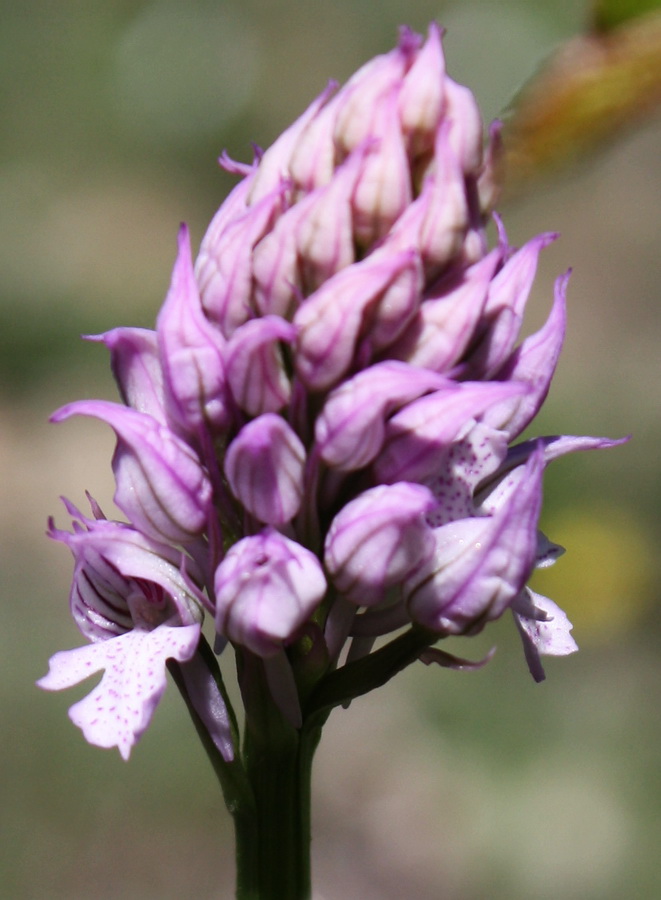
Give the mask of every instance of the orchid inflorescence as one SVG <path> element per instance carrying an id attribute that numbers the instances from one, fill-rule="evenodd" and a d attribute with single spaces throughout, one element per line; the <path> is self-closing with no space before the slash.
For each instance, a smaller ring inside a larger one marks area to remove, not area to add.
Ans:
<path id="1" fill-rule="evenodd" d="M 566 655 L 576 649 L 565 613 L 525 585 L 535 568 L 553 563 L 562 550 L 538 530 L 544 467 L 561 454 L 617 444 L 605 438 L 565 436 L 516 441 L 538 412 L 547 394 L 564 338 L 566 274 L 557 279 L 551 312 L 540 330 L 520 341 L 523 314 L 541 250 L 557 236 L 545 233 L 513 249 L 497 216 L 497 245 L 489 250 L 485 230 L 493 201 L 499 130 L 493 125 L 485 148 L 480 115 L 471 92 L 446 76 L 439 28 L 432 24 L 426 40 L 403 28 L 396 49 L 367 63 L 340 90 L 332 83 L 273 145 L 247 165 L 222 157 L 222 167 L 241 178 L 209 226 L 194 263 L 186 226 L 182 226 L 171 285 L 154 330 L 121 326 L 95 338 L 108 348 L 123 404 L 94 400 L 75 401 L 53 414 L 57 423 L 79 414 L 104 420 L 116 431 L 115 502 L 128 521 L 109 520 L 94 500 L 88 516 L 66 501 L 74 531 L 50 527 L 50 536 L 70 547 L 75 563 L 70 609 L 89 645 L 55 654 L 41 687 L 57 690 L 105 669 L 101 683 L 69 713 L 91 744 L 118 747 L 125 759 L 149 722 L 166 685 L 166 660 L 175 660 L 181 687 L 225 762 L 238 754 L 235 718 L 201 629 L 206 615 L 215 621 L 215 656 L 235 651 L 240 672 L 259 665 L 276 709 L 296 729 L 311 711 L 345 702 L 389 678 L 404 662 L 378 672 L 381 648 L 403 633 L 417 636 L 413 658 L 459 668 L 471 665 L 434 646 L 447 635 L 473 635 L 511 609 L 534 679 L 544 678 L 540 654 Z"/>

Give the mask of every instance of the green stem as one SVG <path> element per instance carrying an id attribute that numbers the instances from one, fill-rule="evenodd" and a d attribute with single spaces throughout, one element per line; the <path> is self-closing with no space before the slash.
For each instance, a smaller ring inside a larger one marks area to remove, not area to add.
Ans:
<path id="1" fill-rule="evenodd" d="M 438 634 L 414 627 L 373 653 L 321 677 L 305 704 L 303 725 L 300 731 L 286 721 L 273 702 L 266 680 L 262 661 L 247 652 L 237 652 L 238 674 L 246 711 L 246 726 L 243 751 L 245 770 L 255 798 L 255 819 L 236 820 L 237 861 L 237 899 L 242 900 L 307 900 L 311 895 L 310 850 L 310 805 L 312 761 L 322 728 L 332 709 L 380 686 L 416 659 L 422 651 L 438 640 Z"/>
<path id="2" fill-rule="evenodd" d="M 320 735 L 320 728 L 305 726 L 299 730 L 286 722 L 272 700 L 268 690 L 261 660 L 244 653 L 240 661 L 239 679 L 246 706 L 246 728 L 242 755 L 255 800 L 255 815 L 253 821 L 236 819 L 237 877 L 237 899 L 244 900 L 307 900 L 311 894 L 310 841 L 310 805 L 312 760 Z"/>
<path id="3" fill-rule="evenodd" d="M 230 764 L 225 761 L 210 738 L 188 695 L 178 664 L 172 661 L 168 664 L 186 702 L 201 739 L 218 777 L 235 824 L 237 871 L 237 900 L 309 900 L 311 894 L 310 833 L 311 777 L 313 759 L 323 725 L 332 709 L 382 685 L 417 658 L 423 650 L 438 640 L 438 635 L 418 627 L 414 627 L 367 656 L 321 676 L 314 682 L 328 662 L 312 653 L 315 646 L 314 635 L 309 639 L 308 655 L 294 656 L 294 670 L 298 673 L 299 690 L 304 697 L 303 725 L 298 729 L 284 717 L 271 696 L 263 661 L 248 651 L 236 647 L 237 671 L 246 714 L 242 753 L 238 754 L 238 730 L 213 653 L 205 641 L 200 648 L 201 656 L 213 675 L 228 705 L 235 744 L 235 758 Z"/>
<path id="4" fill-rule="evenodd" d="M 385 684 L 396 674 L 418 659 L 421 652 L 439 640 L 439 635 L 420 627 L 415 626 L 379 649 L 364 657 L 330 672 L 319 681 L 308 700 L 304 709 L 305 721 L 322 725 L 331 710 L 338 705 L 344 704 Z"/>

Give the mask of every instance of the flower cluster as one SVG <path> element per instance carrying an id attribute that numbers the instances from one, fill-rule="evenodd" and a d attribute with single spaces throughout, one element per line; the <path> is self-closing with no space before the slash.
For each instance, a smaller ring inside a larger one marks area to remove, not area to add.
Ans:
<path id="1" fill-rule="evenodd" d="M 117 745 L 124 756 L 146 727 L 165 685 L 165 659 L 177 659 L 194 706 L 226 760 L 233 752 L 226 706 L 198 650 L 204 613 L 214 617 L 218 652 L 230 642 L 238 654 L 261 658 L 275 702 L 294 725 L 302 721 L 295 660 L 315 652 L 321 675 L 369 654 L 376 639 L 409 625 L 429 636 L 421 659 L 447 664 L 452 658 L 431 646 L 443 636 L 472 634 L 512 609 L 534 678 L 543 678 L 539 654 L 567 654 L 576 649 L 566 617 L 554 603 L 525 587 L 534 568 L 552 563 L 562 550 L 538 532 L 543 469 L 557 455 L 614 444 L 602 438 L 550 437 L 514 444 L 546 397 L 564 336 L 566 275 L 559 277 L 548 321 L 537 333 L 519 340 L 522 319 L 540 252 L 556 235 L 543 234 L 514 250 L 498 220 L 499 243 L 489 251 L 484 230 L 492 197 L 498 131 L 493 127 L 487 147 L 473 94 L 446 76 L 439 29 L 432 24 L 426 40 L 403 29 L 396 49 L 364 65 L 341 90 L 332 84 L 275 143 L 248 166 L 223 158 L 221 163 L 242 178 L 218 211 L 193 262 L 187 229 L 182 225 L 171 286 L 154 330 L 117 328 L 97 338 L 107 346 L 124 404 L 88 400 L 72 403 L 52 416 L 55 422 L 80 414 L 105 420 L 116 431 L 115 502 L 128 522 L 108 521 L 93 501 L 91 519 L 69 506 L 74 532 L 51 529 L 51 536 L 67 544 L 76 559 L 71 604 L 77 625 L 92 645 L 57 654 L 40 686 L 57 690 L 105 668 L 102 683 L 70 713 L 89 741 L 104 746 Z"/>

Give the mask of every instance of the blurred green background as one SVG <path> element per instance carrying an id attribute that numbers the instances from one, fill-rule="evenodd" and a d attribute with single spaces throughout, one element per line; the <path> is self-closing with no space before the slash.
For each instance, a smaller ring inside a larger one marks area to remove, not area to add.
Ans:
<path id="1" fill-rule="evenodd" d="M 10 898 L 92 898 L 98 900 L 232 897 L 232 829 L 206 760 L 172 686 L 128 765 L 117 754 L 88 747 L 65 713 L 87 689 L 47 695 L 33 687 L 54 651 L 81 643 L 66 608 L 72 560 L 44 538 L 46 518 L 58 509 L 60 493 L 82 503 L 86 487 L 110 509 L 112 436 L 105 426 L 85 420 L 49 427 L 46 416 L 59 405 L 76 397 L 116 397 L 104 350 L 77 337 L 123 324 L 151 326 L 170 279 L 178 223 L 187 220 L 196 243 L 232 182 L 214 163 L 221 150 L 248 161 L 252 140 L 265 147 L 333 77 L 343 80 L 368 57 L 390 49 L 402 21 L 421 31 L 433 17 L 445 26 L 449 74 L 474 89 L 487 120 L 498 114 L 546 55 L 585 24 L 586 10 L 573 0 L 437 0 L 271 0 L 151 0 L 0 3 L 0 222 L 0 279 L 1 641 L 2 679 L 0 896 Z M 319 899 L 442 900 L 661 897 L 661 769 L 659 577 L 659 337 L 661 124 L 658 117 L 588 161 L 501 208 L 513 244 L 543 230 L 559 230 L 563 238 L 545 252 L 530 305 L 529 329 L 540 325 L 549 306 L 554 277 L 571 265 L 569 336 L 539 431 L 635 436 L 624 448 L 560 460 L 547 472 L 545 526 L 569 552 L 538 586 L 563 605 L 574 622 L 580 654 L 548 663 L 546 684 L 531 683 L 510 621 L 449 649 L 477 658 L 495 642 L 499 652 L 484 670 L 467 674 L 414 667 L 385 689 L 330 717 L 315 769 L 314 865 Z"/>

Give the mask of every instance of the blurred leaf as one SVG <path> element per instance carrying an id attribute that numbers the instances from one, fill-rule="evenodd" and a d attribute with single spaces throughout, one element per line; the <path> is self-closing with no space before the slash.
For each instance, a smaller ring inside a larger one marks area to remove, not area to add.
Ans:
<path id="1" fill-rule="evenodd" d="M 499 179 L 507 195 L 520 192 L 533 178 L 550 173 L 602 147 L 642 120 L 661 105 L 661 13 L 654 12 L 605 33 L 594 33 L 575 38 L 560 47 L 525 87 L 514 101 L 505 121 L 503 134 L 504 150 Z"/>
<path id="2" fill-rule="evenodd" d="M 607 31 L 627 21 L 661 8 L 661 0 L 595 0 L 592 12 L 592 24 L 595 30 Z"/>

